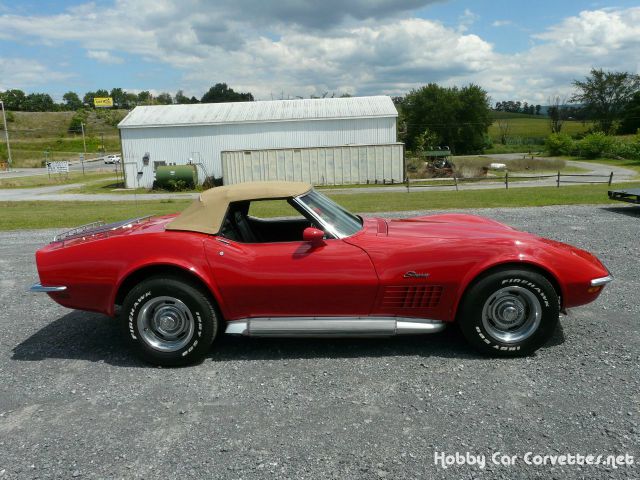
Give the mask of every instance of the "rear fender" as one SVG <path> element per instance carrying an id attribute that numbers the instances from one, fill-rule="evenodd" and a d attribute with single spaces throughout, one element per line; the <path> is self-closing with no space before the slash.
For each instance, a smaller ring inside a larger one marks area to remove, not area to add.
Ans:
<path id="1" fill-rule="evenodd" d="M 206 264 L 202 265 L 195 265 L 174 257 L 167 257 L 163 258 L 158 258 L 142 260 L 137 262 L 121 274 L 112 293 L 109 304 L 109 315 L 114 316 L 116 302 L 120 290 L 127 280 L 146 269 L 153 271 L 155 276 L 164 267 L 168 270 L 175 269 L 179 269 L 185 274 L 198 280 L 206 287 L 211 294 L 224 315 L 226 309 L 217 285 L 210 275 Z"/>

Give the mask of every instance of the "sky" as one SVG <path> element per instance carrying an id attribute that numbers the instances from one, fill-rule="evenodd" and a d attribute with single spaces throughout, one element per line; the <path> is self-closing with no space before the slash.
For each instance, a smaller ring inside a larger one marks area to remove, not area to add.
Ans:
<path id="1" fill-rule="evenodd" d="M 585 78 L 592 68 L 640 73 L 640 0 L 526 0 L 123 0 L 40 0 L 0 0 L 0 91 L 12 88 L 48 93 L 58 102 L 69 89 L 80 94 L 101 88 L 120 87 L 128 91 L 175 92 L 180 89 L 199 98 L 212 84 L 225 82 L 236 91 L 251 91 L 258 100 L 333 95 L 401 95 L 432 81 L 446 86 L 478 84 L 488 91 L 492 101 L 517 100 L 546 105 L 553 96 L 568 97 L 573 91 L 572 80 Z"/>

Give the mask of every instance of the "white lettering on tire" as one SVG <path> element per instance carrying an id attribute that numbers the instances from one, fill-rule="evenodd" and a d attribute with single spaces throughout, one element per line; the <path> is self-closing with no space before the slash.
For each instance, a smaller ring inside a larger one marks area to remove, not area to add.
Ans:
<path id="1" fill-rule="evenodd" d="M 134 325 L 134 314 L 136 309 L 145 298 L 151 296 L 151 291 L 147 291 L 147 292 L 138 298 L 134 303 L 130 311 L 128 316 L 128 320 L 129 332 L 133 340 L 138 340 L 135 334 Z"/>
<path id="2" fill-rule="evenodd" d="M 521 284 L 530 287 L 534 291 L 539 294 L 544 303 L 546 307 L 550 307 L 550 305 L 546 295 L 542 290 L 542 289 L 535 284 L 527 280 L 516 278 L 511 278 L 502 280 L 501 284 Z"/>
<path id="3" fill-rule="evenodd" d="M 476 332 L 481 339 L 488 345 L 497 350 L 504 351 L 519 351 L 521 347 L 519 346 L 503 346 L 492 343 L 484 334 L 479 326 L 475 327 Z"/>

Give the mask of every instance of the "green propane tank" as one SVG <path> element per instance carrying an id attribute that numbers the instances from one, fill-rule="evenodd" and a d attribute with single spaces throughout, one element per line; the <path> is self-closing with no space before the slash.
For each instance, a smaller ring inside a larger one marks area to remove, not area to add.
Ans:
<path id="1" fill-rule="evenodd" d="M 156 170 L 156 185 L 161 188 L 170 189 L 174 189 L 180 180 L 184 182 L 186 187 L 193 188 L 197 185 L 198 178 L 196 165 L 190 164 L 185 165 L 158 166 Z"/>

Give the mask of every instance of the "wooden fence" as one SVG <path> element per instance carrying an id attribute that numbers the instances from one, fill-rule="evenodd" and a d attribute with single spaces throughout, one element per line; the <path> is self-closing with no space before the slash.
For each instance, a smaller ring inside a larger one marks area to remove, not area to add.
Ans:
<path id="1" fill-rule="evenodd" d="M 456 177 L 456 176 L 439 179 L 430 178 L 422 179 L 406 179 L 405 184 L 408 192 L 417 188 L 448 187 L 452 187 L 457 191 L 466 183 L 492 183 L 503 184 L 507 190 L 511 182 L 532 181 L 530 182 L 549 180 L 553 179 L 555 184 L 558 188 L 563 184 L 606 184 L 611 185 L 613 180 L 613 171 L 608 175 L 586 174 L 563 174 L 559 170 L 557 174 L 547 175 L 510 175 L 506 171 L 504 178 L 492 177 Z M 426 184 L 422 182 L 431 182 Z"/>

